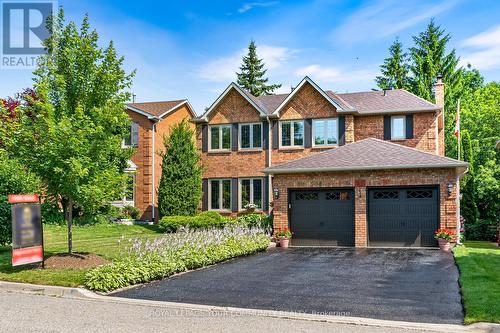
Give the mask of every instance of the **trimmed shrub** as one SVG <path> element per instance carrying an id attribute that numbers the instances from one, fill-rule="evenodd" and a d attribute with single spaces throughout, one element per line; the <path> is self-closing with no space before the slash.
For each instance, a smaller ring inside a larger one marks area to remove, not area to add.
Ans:
<path id="1" fill-rule="evenodd" d="M 166 234 L 153 241 L 134 240 L 123 256 L 112 263 L 95 268 L 87 273 L 85 279 L 85 286 L 92 290 L 107 292 L 134 284 L 147 282 L 163 278 L 179 272 L 202 267 L 226 260 L 235 257 L 250 254 L 267 249 L 269 242 L 269 237 L 265 235 L 264 230 L 260 228 L 251 228 L 240 226 L 228 226 L 222 229 L 216 228 L 201 230 L 195 230 L 183 229 L 176 233 Z"/>
<path id="2" fill-rule="evenodd" d="M 193 229 L 205 228 L 214 227 L 223 227 L 223 226 L 236 223 L 236 220 L 234 219 L 221 216 L 218 212 L 211 211 L 207 211 L 199 214 L 195 216 L 167 216 L 162 218 L 159 223 L 160 229 L 164 232 L 173 232 L 177 231 L 180 227 L 187 227 Z"/>

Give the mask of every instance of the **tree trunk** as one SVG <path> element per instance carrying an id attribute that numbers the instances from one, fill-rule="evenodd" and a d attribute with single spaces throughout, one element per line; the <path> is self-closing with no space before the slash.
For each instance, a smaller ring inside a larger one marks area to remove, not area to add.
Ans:
<path id="1" fill-rule="evenodd" d="M 66 217 L 68 228 L 68 252 L 71 256 L 72 254 L 72 230 L 73 210 L 73 201 L 70 197 L 67 202 L 66 209 Z"/>

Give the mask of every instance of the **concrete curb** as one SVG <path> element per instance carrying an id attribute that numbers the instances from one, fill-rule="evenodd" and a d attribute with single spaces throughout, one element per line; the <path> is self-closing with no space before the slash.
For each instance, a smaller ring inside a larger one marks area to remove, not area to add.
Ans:
<path id="1" fill-rule="evenodd" d="M 181 303 L 132 299 L 101 295 L 82 288 L 73 288 L 54 286 L 36 285 L 30 284 L 0 281 L 0 291 L 24 293 L 47 296 L 99 301 L 120 304 L 164 308 L 167 314 L 169 310 L 211 313 L 222 313 L 235 316 L 255 316 L 307 321 L 325 322 L 343 324 L 408 329 L 420 331 L 425 330 L 454 333 L 465 332 L 500 332 L 500 324 L 480 323 L 467 326 L 448 324 L 438 324 L 397 321 L 373 319 L 369 318 L 339 316 L 319 314 L 310 314 L 268 310 L 227 307 Z"/>

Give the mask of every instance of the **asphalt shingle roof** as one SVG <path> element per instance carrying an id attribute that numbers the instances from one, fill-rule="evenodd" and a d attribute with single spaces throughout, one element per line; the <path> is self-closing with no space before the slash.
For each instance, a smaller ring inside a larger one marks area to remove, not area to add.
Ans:
<path id="1" fill-rule="evenodd" d="M 446 168 L 467 167 L 468 163 L 445 157 L 436 155 L 398 144 L 373 138 L 370 138 L 335 148 L 306 157 L 275 166 L 267 168 L 263 171 L 270 174 L 279 173 L 319 172 L 336 171 L 372 170 L 391 169 L 432 168 Z"/>
<path id="2" fill-rule="evenodd" d="M 132 103 L 127 104 L 127 106 L 135 108 L 154 116 L 159 116 L 163 114 L 186 100 L 184 98 L 183 100 L 163 101 L 154 102 Z"/>

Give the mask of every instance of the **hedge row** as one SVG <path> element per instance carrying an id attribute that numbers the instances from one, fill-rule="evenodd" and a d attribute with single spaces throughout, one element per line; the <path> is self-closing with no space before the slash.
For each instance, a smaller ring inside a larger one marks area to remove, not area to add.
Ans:
<path id="1" fill-rule="evenodd" d="M 88 289 L 97 291 L 106 292 L 136 284 L 164 278 L 177 273 L 206 266 L 232 258 L 265 250 L 269 244 L 269 237 L 265 235 L 263 229 L 236 227 L 227 227 L 223 229 L 195 231 L 187 231 L 195 236 L 187 236 L 185 231 L 165 235 L 152 243 L 141 245 L 133 244 L 129 252 L 134 254 L 118 259 L 112 263 L 97 267 L 86 274 L 85 285 Z"/>
<path id="2" fill-rule="evenodd" d="M 167 216 L 162 218 L 159 223 L 160 229 L 164 232 L 174 232 L 183 227 L 194 229 L 217 227 L 219 228 L 230 225 L 240 224 L 248 226 L 259 226 L 268 229 L 272 224 L 272 218 L 269 216 L 261 214 L 253 214 L 243 215 L 237 218 L 225 217 L 221 216 L 218 212 L 206 211 L 194 216 Z"/>

